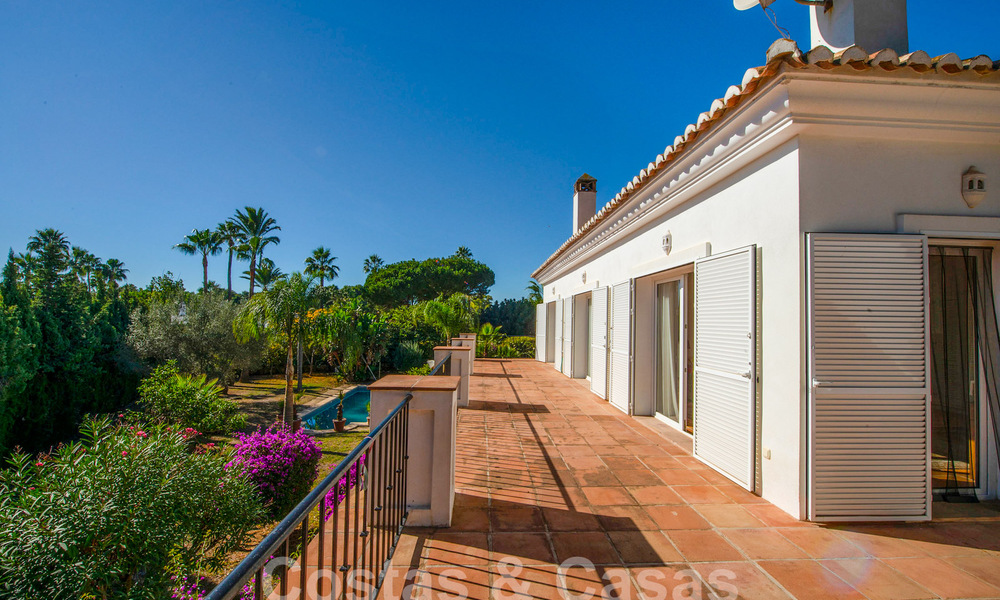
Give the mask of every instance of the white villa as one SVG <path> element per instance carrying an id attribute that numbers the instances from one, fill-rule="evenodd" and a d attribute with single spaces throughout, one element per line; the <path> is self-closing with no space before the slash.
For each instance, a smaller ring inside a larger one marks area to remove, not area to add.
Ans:
<path id="1" fill-rule="evenodd" d="M 572 236 L 532 273 L 545 290 L 537 316 L 537 357 L 569 377 L 589 379 L 592 391 L 629 415 L 653 416 L 693 436 L 694 455 L 730 479 L 802 520 L 929 520 L 935 493 L 951 499 L 997 498 L 1000 481 L 997 453 L 998 367 L 996 284 L 1000 274 L 1000 194 L 989 188 L 1000 184 L 1000 64 L 988 57 L 933 56 L 907 48 L 905 0 L 834 0 L 832 10 L 812 6 L 813 49 L 803 52 L 789 39 L 773 43 L 764 66 L 751 69 L 603 207 L 597 204 L 597 181 L 586 174 L 575 183 Z"/>

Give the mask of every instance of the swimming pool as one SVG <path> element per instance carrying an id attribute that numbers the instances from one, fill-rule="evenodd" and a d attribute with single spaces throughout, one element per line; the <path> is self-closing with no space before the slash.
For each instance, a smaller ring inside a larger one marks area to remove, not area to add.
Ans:
<path id="1" fill-rule="evenodd" d="M 344 395 L 344 417 L 348 423 L 363 423 L 367 421 L 369 413 L 369 407 L 370 393 L 366 387 L 360 386 L 351 390 Z M 303 427 L 314 430 L 321 430 L 334 429 L 334 422 L 337 417 L 338 398 L 334 399 L 320 406 L 303 417 Z"/>

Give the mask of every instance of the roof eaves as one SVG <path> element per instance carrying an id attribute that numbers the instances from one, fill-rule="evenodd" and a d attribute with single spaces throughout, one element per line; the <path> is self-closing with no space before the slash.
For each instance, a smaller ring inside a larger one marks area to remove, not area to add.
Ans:
<path id="1" fill-rule="evenodd" d="M 818 46 L 803 54 L 793 40 L 779 39 L 767 50 L 767 61 L 764 66 L 748 69 L 739 86 L 730 86 L 723 97 L 713 101 L 709 110 L 699 115 L 696 122 L 687 126 L 683 135 L 678 136 L 663 152 L 624 187 L 531 274 L 535 278 L 595 226 L 610 216 L 664 168 L 679 157 L 703 133 L 709 130 L 731 109 L 741 104 L 758 90 L 762 84 L 777 74 L 783 65 L 796 69 L 814 67 L 829 71 L 839 67 L 849 66 L 858 71 L 876 70 L 890 72 L 904 68 L 919 73 L 953 74 L 971 70 L 983 75 L 1000 70 L 1000 61 L 994 61 L 984 54 L 964 61 L 952 53 L 931 58 L 926 52 L 918 50 L 901 56 L 891 49 L 883 49 L 871 54 L 857 45 L 835 52 L 824 46 Z"/>

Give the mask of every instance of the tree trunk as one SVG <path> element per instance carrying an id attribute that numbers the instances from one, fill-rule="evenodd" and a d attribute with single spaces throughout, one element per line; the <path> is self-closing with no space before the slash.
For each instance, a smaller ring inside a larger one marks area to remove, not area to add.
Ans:
<path id="1" fill-rule="evenodd" d="M 228 261 L 227 282 L 227 299 L 232 299 L 232 270 L 233 252 L 233 248 L 234 247 L 230 246 L 229 251 Z"/>
<path id="2" fill-rule="evenodd" d="M 283 417 L 284 424 L 290 427 L 294 418 L 293 374 L 293 363 L 294 341 L 289 339 L 287 353 L 285 375 L 285 393 Z"/>
<path id="3" fill-rule="evenodd" d="M 256 257 L 256 253 L 253 253 L 251 256 L 249 268 L 250 276 L 249 299 L 252 299 L 254 294 L 255 280 Z"/>
<path id="4" fill-rule="evenodd" d="M 208 287 L 207 289 L 208 279 L 208 261 L 207 254 L 203 254 L 203 286 L 202 291 L 207 293 Z"/>
<path id="5" fill-rule="evenodd" d="M 310 355 L 309 365 L 310 367 L 309 376 L 312 377 L 313 375 L 314 366 L 315 358 L 315 349 L 312 349 Z"/>
<path id="6" fill-rule="evenodd" d="M 301 336 L 298 341 L 297 358 L 296 364 L 297 368 L 297 386 L 296 393 L 302 393 L 303 377 L 303 348 Z"/>

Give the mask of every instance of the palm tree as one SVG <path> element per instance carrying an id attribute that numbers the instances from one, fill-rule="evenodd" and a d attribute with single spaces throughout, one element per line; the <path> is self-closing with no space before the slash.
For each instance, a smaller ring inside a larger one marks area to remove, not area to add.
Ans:
<path id="1" fill-rule="evenodd" d="M 210 229 L 194 229 L 191 234 L 185 236 L 184 241 L 174 246 L 175 248 L 188 255 L 194 255 L 200 253 L 202 257 L 203 275 L 203 290 L 207 290 L 208 286 L 208 255 L 218 255 L 221 251 L 221 246 L 223 242 L 218 233 Z"/>
<path id="2" fill-rule="evenodd" d="M 126 273 L 130 271 L 124 268 L 124 263 L 117 259 L 111 257 L 103 266 L 103 274 L 107 282 L 110 283 L 113 289 L 119 288 L 119 283 L 124 282 L 127 278 Z"/>
<path id="3" fill-rule="evenodd" d="M 363 271 L 366 273 L 372 273 L 377 272 L 380 268 L 384 266 L 384 261 L 377 254 L 373 254 L 365 259 L 363 266 Z"/>
<path id="4" fill-rule="evenodd" d="M 60 277 L 69 267 L 70 251 L 70 245 L 63 232 L 50 228 L 38 230 L 35 235 L 30 237 L 27 246 L 29 253 L 37 254 L 37 258 L 31 266 L 32 273 L 37 275 L 39 284 L 42 289 L 51 291 Z"/>
<path id="5" fill-rule="evenodd" d="M 267 291 L 275 283 L 286 278 L 286 274 L 282 272 L 280 268 L 276 266 L 272 260 L 266 258 L 262 258 L 256 269 L 256 281 L 261 286 L 263 291 Z M 248 269 L 241 277 L 241 278 L 249 281 L 251 276 Z"/>
<path id="6" fill-rule="evenodd" d="M 234 254 L 237 250 L 241 242 L 240 227 L 230 219 L 219 224 L 215 230 L 221 242 L 226 245 L 228 252 L 227 291 L 227 298 L 232 298 L 232 267 Z"/>
<path id="7" fill-rule="evenodd" d="M 75 246 L 71 247 L 70 262 L 70 268 L 72 273 L 81 283 L 85 284 L 87 291 L 91 292 L 92 288 L 91 283 L 91 275 L 101 266 L 101 261 L 94 255 L 85 249 Z"/>
<path id="8" fill-rule="evenodd" d="M 542 303 L 544 299 L 542 286 L 536 280 L 529 280 L 529 285 L 525 289 L 529 292 L 528 299 L 531 303 L 536 305 Z"/>
<path id="9" fill-rule="evenodd" d="M 459 246 L 455 254 L 456 257 L 463 258 L 467 258 L 472 259 L 472 252 L 468 247 L 464 246 Z"/>
<path id="10" fill-rule="evenodd" d="M 281 229 L 263 208 L 255 208 L 248 206 L 242 210 L 238 210 L 232 221 L 238 226 L 240 233 L 240 239 L 245 248 L 245 254 L 250 262 L 249 268 L 250 298 L 253 298 L 256 279 L 256 274 L 258 258 L 262 256 L 263 248 L 272 243 L 279 243 L 280 239 L 276 236 L 267 234 Z"/>
<path id="11" fill-rule="evenodd" d="M 339 275 L 339 268 L 335 263 L 336 257 L 332 257 L 330 249 L 320 246 L 313 251 L 311 256 L 306 258 L 305 262 L 306 266 L 305 273 L 311 276 L 319 278 L 319 287 L 323 289 L 326 278 L 333 279 Z"/>
<path id="12" fill-rule="evenodd" d="M 258 294 L 242 306 L 234 322 L 234 332 L 238 340 L 244 342 L 266 336 L 273 336 L 279 338 L 286 348 L 285 391 L 283 418 L 284 423 L 290 425 L 294 419 L 293 380 L 294 373 L 293 358 L 296 345 L 304 332 L 307 314 L 313 300 L 313 279 L 296 272 L 287 279 L 277 282 L 272 289 Z"/>
<path id="13" fill-rule="evenodd" d="M 472 327 L 474 316 L 470 297 L 464 294 L 457 293 L 445 300 L 441 297 L 427 302 L 424 309 L 426 321 L 435 326 L 445 334 L 445 344 L 449 343 L 451 339 L 463 331 Z"/>

